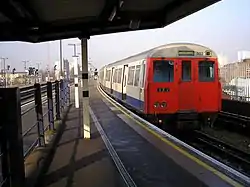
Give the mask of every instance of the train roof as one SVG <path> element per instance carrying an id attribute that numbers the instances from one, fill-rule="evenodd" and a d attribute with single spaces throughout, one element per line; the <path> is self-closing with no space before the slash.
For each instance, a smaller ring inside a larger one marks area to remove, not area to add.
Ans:
<path id="1" fill-rule="evenodd" d="M 191 58 L 191 57 L 195 58 L 200 57 L 206 57 L 208 56 L 200 55 L 196 55 L 199 54 L 203 54 L 208 51 L 210 52 L 210 53 L 209 57 L 216 58 L 217 58 L 217 54 L 214 51 L 207 47 L 198 44 L 190 43 L 170 43 L 172 44 L 168 44 L 160 46 L 154 48 L 135 55 L 126 58 L 112 63 L 105 66 L 108 67 L 123 64 L 130 63 L 128 62 L 149 58 L 160 58 L 187 57 Z M 192 56 L 191 52 L 192 53 L 194 54 Z"/>

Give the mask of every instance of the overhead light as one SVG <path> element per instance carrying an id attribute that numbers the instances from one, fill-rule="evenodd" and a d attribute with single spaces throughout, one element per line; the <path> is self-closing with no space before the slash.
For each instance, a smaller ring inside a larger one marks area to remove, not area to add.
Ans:
<path id="1" fill-rule="evenodd" d="M 39 30 L 39 27 L 31 27 L 31 30 Z"/>
<path id="2" fill-rule="evenodd" d="M 140 20 L 131 20 L 130 23 L 129 28 L 132 29 L 138 29 L 140 25 Z"/>
<path id="3" fill-rule="evenodd" d="M 120 9 L 124 3 L 124 2 L 125 1 L 121 0 L 119 4 Z"/>
<path id="4" fill-rule="evenodd" d="M 113 20 L 116 14 L 116 7 L 114 7 L 112 12 L 108 20 L 110 21 L 114 21 Z"/>

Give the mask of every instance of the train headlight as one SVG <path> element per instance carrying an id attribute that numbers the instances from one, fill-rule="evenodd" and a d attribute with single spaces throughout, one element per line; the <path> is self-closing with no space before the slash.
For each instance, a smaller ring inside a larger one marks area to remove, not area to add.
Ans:
<path id="1" fill-rule="evenodd" d="M 167 106 L 166 102 L 162 102 L 161 105 L 162 108 L 165 108 Z"/>
<path id="2" fill-rule="evenodd" d="M 159 102 L 155 102 L 154 105 L 155 108 L 159 107 Z"/>

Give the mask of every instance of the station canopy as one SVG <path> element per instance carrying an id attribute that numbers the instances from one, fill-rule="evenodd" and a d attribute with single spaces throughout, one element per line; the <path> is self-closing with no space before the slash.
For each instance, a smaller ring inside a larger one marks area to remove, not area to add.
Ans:
<path id="1" fill-rule="evenodd" d="M 2 0 L 0 3 L 0 41 L 19 41 L 34 42 L 32 43 L 77 37 L 82 38 L 96 35 L 137 30 L 159 28 L 163 27 L 219 1 L 220 0 Z"/>

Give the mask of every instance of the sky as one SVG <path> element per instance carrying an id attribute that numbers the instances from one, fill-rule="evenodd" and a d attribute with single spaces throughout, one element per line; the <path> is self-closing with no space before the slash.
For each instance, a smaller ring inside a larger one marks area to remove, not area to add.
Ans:
<path id="1" fill-rule="evenodd" d="M 216 52 L 217 54 L 225 56 L 229 62 L 233 62 L 237 60 L 237 52 L 241 50 L 250 51 L 250 13 L 249 9 L 250 5 L 250 0 L 222 0 L 222 1 L 182 19 L 163 28 L 157 29 L 119 33 L 105 35 L 93 36 L 88 41 L 88 56 L 92 64 L 99 69 L 104 65 L 130 56 L 160 45 L 177 42 L 189 42 L 196 43 L 207 46 Z M 27 65 L 28 66 L 38 67 L 37 63 L 39 63 L 40 68 L 46 68 L 48 63 L 52 69 L 55 62 L 59 60 L 59 41 L 53 41 L 35 44 L 20 42 L 0 42 L 0 57 L 7 57 L 6 65 L 7 64 L 17 69 L 17 71 L 24 71 L 24 64 L 22 61 L 27 60 L 29 61 Z M 72 61 L 73 47 L 67 45 L 70 43 L 80 43 L 80 40 L 76 39 L 63 40 L 63 57 Z M 80 47 L 78 47 L 77 52 L 80 52 Z"/>

